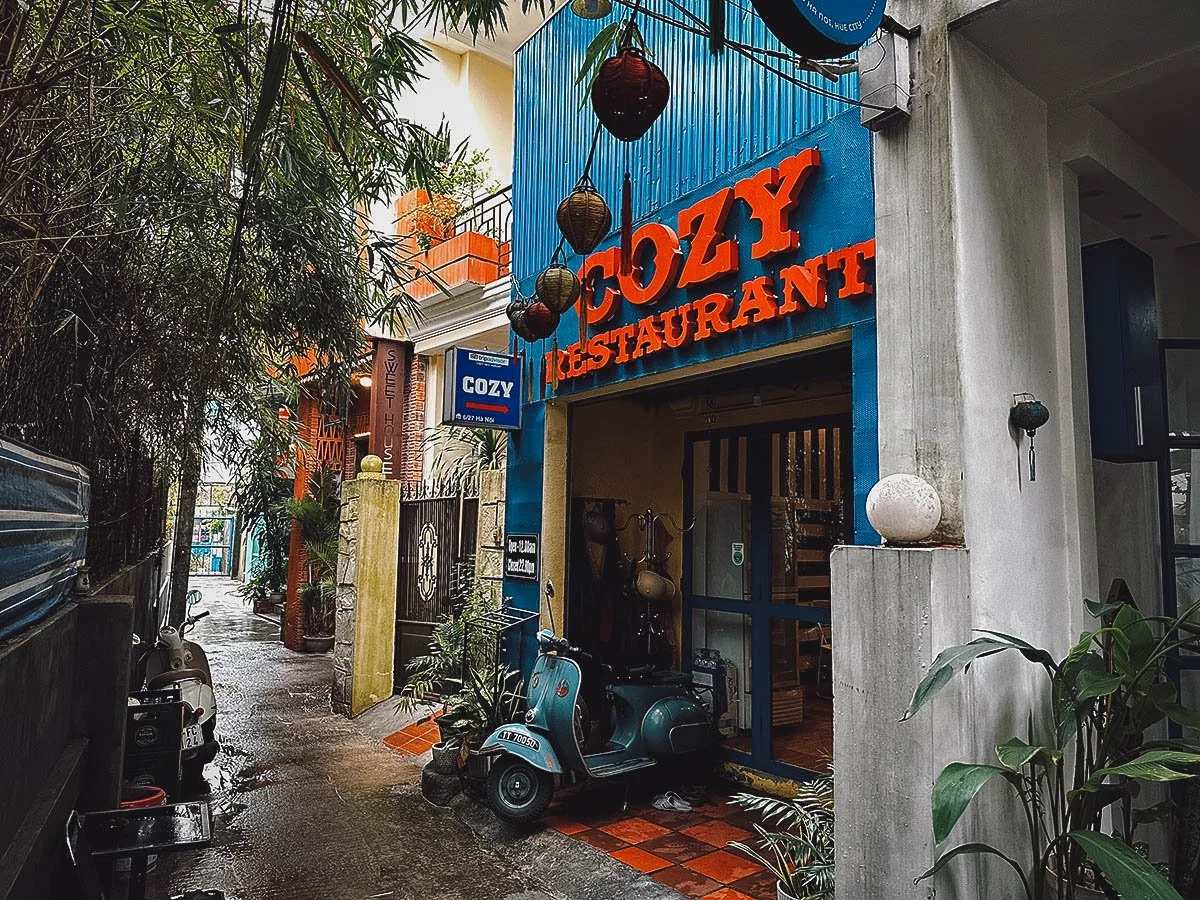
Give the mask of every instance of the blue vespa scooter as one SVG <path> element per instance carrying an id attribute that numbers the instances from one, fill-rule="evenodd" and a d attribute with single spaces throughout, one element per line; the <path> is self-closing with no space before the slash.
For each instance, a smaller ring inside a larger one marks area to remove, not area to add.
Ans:
<path id="1" fill-rule="evenodd" d="M 706 750 L 713 745 L 715 732 L 706 708 L 693 691 L 690 676 L 682 673 L 640 670 L 619 674 L 546 629 L 537 634 L 539 654 L 531 674 L 524 723 L 512 723 L 496 729 L 480 748 L 482 754 L 495 754 L 487 781 L 488 804 L 499 817 L 511 823 L 529 823 L 542 815 L 550 803 L 557 779 L 611 778 L 650 768 L 665 760 Z M 583 678 L 582 663 L 603 673 L 611 712 L 612 737 L 594 753 L 583 751 L 587 715 L 580 697 Z M 553 585 L 546 583 L 547 597 L 553 597 Z"/>

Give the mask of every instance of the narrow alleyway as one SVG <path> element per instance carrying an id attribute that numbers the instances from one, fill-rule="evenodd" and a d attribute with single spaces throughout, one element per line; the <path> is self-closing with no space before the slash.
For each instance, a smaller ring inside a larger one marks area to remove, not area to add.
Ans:
<path id="1" fill-rule="evenodd" d="M 209 850 L 164 859 L 150 878 L 148 897 L 165 897 L 182 889 L 221 889 L 230 900 L 492 900 L 593 900 L 618 896 L 639 900 L 662 900 L 680 895 L 593 850 L 546 828 L 522 835 L 511 833 L 483 809 L 434 809 L 419 794 L 420 763 L 390 751 L 356 724 L 330 712 L 330 656 L 294 654 L 278 642 L 278 627 L 252 613 L 236 592 L 237 583 L 226 579 L 194 578 L 209 613 L 192 635 L 208 652 L 218 697 L 218 736 L 223 750 L 207 770 L 214 816 L 214 844 Z"/>

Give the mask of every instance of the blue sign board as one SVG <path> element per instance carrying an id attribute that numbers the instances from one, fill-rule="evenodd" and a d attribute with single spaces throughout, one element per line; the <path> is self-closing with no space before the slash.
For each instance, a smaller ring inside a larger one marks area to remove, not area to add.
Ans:
<path id="1" fill-rule="evenodd" d="M 521 370 L 519 362 L 509 355 L 465 348 L 452 348 L 446 351 L 445 364 L 445 390 L 442 423 L 501 430 L 518 430 L 521 425 Z"/>
<path id="2" fill-rule="evenodd" d="M 814 59 L 831 59 L 849 54 L 867 42 L 878 28 L 883 18 L 886 0 L 752 0 L 753 5 L 768 27 L 781 42 L 803 56 Z"/>

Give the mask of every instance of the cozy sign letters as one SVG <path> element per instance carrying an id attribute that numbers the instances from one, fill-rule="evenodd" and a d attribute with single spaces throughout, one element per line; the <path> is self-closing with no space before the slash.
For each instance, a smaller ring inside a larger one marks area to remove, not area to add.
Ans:
<path id="1" fill-rule="evenodd" d="M 678 289 L 686 288 L 693 297 L 700 287 L 735 274 L 739 270 L 740 250 L 737 239 L 726 231 L 735 202 L 741 201 L 758 232 L 748 249 L 751 260 L 765 261 L 786 255 L 795 257 L 801 247 L 800 234 L 790 226 L 790 215 L 799 202 L 805 184 L 821 162 L 818 149 L 809 148 L 713 194 L 680 211 L 674 228 L 660 222 L 645 223 L 633 233 L 630 271 L 622 272 L 618 245 L 588 255 L 578 273 L 584 287 L 579 303 L 590 330 L 614 318 L 622 300 L 638 306 L 653 306 Z M 830 300 L 849 300 L 871 296 L 875 243 L 869 240 L 780 267 L 777 272 L 748 279 L 736 290 L 710 292 L 632 323 L 589 334 L 586 340 L 546 354 L 546 381 L 571 379 L 668 349 L 675 349 L 775 319 L 825 307 Z"/>

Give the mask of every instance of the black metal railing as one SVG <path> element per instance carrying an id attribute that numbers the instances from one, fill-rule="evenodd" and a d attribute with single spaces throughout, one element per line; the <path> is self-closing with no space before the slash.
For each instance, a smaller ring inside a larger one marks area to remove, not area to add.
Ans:
<path id="1" fill-rule="evenodd" d="M 502 244 L 511 241 L 512 231 L 512 187 L 508 186 L 486 196 L 459 212 L 455 219 L 455 231 L 459 234 L 470 232 L 485 235 Z"/>

